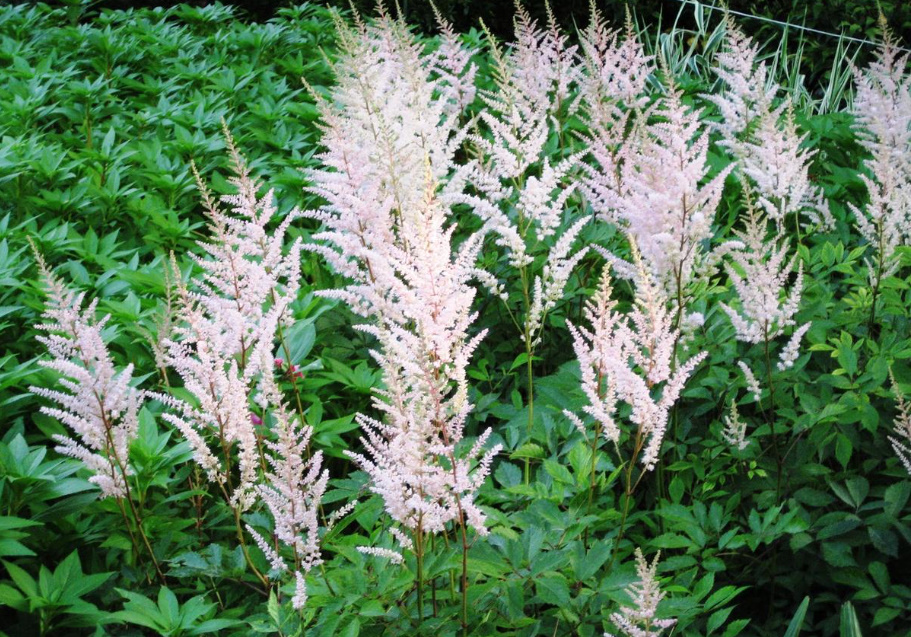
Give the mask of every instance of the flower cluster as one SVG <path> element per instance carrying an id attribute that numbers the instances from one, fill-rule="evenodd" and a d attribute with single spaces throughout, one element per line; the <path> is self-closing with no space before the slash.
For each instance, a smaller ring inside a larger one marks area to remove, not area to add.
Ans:
<path id="1" fill-rule="evenodd" d="M 609 29 L 599 11 L 593 5 L 590 25 L 580 36 L 584 59 L 585 72 L 580 81 L 580 90 L 588 132 L 585 140 L 591 161 L 582 165 L 583 175 L 580 181 L 580 187 L 595 213 L 605 218 L 612 218 L 619 205 L 621 186 L 620 166 L 624 158 L 620 153 L 629 135 L 629 118 L 641 113 L 647 104 L 646 83 L 655 70 L 652 57 L 645 54 L 644 47 L 636 38 L 629 11 L 624 31 Z"/>
<path id="2" fill-rule="evenodd" d="M 93 474 L 89 481 L 100 487 L 102 497 L 125 498 L 128 493 L 127 477 L 131 472 L 128 462 L 129 446 L 137 435 L 138 413 L 144 399 L 143 394 L 131 386 L 133 364 L 117 371 L 102 332 L 109 317 L 96 321 L 96 300 L 83 307 L 84 296 L 68 290 L 62 280 L 52 273 L 36 249 L 35 254 L 43 282 L 47 289 L 48 301 L 43 314 L 45 322 L 36 326 L 47 334 L 37 338 L 47 347 L 51 360 L 41 360 L 39 364 L 60 374 L 62 390 L 31 386 L 31 393 L 57 403 L 58 407 L 41 406 L 40 412 L 57 419 L 72 430 L 77 438 L 54 434 L 58 452 L 80 460 Z"/>
<path id="3" fill-rule="evenodd" d="M 623 606 L 619 612 L 611 613 L 611 620 L 622 633 L 629 637 L 660 637 L 663 631 L 676 623 L 675 619 L 660 619 L 656 617 L 658 605 L 666 594 L 660 590 L 656 572 L 660 551 L 650 563 L 644 558 L 640 548 L 636 548 L 635 553 L 638 582 L 631 584 L 627 589 L 627 594 L 631 597 L 633 606 Z M 605 633 L 605 637 L 614 637 L 609 633 Z"/>
<path id="4" fill-rule="evenodd" d="M 911 474 L 911 405 L 905 399 L 894 377 L 890 373 L 894 394 L 895 392 L 897 402 L 898 414 L 894 422 L 894 436 L 889 436 L 889 442 L 905 469 Z"/>
<path id="5" fill-rule="evenodd" d="M 343 55 L 336 65 L 338 84 L 329 100 L 321 100 L 324 134 L 323 167 L 312 172 L 313 190 L 325 199 L 325 206 L 305 214 L 324 224 L 307 249 L 322 253 L 337 272 L 350 280 L 344 288 L 322 293 L 345 302 L 368 322 L 358 328 L 376 337 L 377 346 L 372 353 L 382 372 L 383 385 L 373 403 L 385 418 L 357 415 L 364 434 L 364 453 L 349 453 L 370 476 L 370 489 L 383 497 L 387 512 L 396 524 L 416 534 L 442 531 L 450 521 L 468 525 L 485 534 L 485 515 L 474 502 L 474 494 L 489 473 L 491 459 L 498 449 L 484 450 L 490 432 L 483 433 L 465 454 L 459 448 L 469 410 L 466 366 L 483 333 L 471 337 L 468 332 L 475 318 L 470 309 L 475 292 L 471 284 L 482 235 L 471 236 L 453 250 L 450 202 L 457 189 L 447 175 L 454 164 L 453 153 L 463 137 L 449 87 L 458 60 L 468 60 L 451 40 L 448 53 L 450 76 L 439 75 L 440 53 L 425 54 L 403 24 L 382 15 L 375 23 L 358 25 L 356 34 L 342 29 Z M 412 548 L 408 536 L 394 527 L 393 533 L 402 549 Z M 365 553 L 380 554 L 375 548 L 365 548 Z"/>
<path id="6" fill-rule="evenodd" d="M 715 105 L 722 119 L 714 126 L 722 135 L 724 144 L 730 144 L 748 130 L 751 124 L 772 108 L 772 103 L 779 88 L 769 75 L 767 65 L 759 60 L 759 46 L 741 30 L 731 16 L 727 15 L 725 19 L 725 46 L 716 54 L 714 70 L 724 89 L 716 93 L 703 95 L 705 99 Z"/>
<path id="7" fill-rule="evenodd" d="M 286 253 L 284 247 L 286 232 L 296 213 L 289 214 L 272 233 L 265 228 L 276 212 L 272 191 L 260 199 L 257 195 L 260 186 L 251 176 L 226 130 L 235 173 L 233 180 L 238 194 L 222 197 L 232 212 L 222 211 L 200 180 L 199 184 L 209 221 L 210 241 L 200 243 L 207 256 L 193 257 L 201 271 L 187 287 L 176 272 L 178 307 L 171 337 L 165 341 L 168 365 L 177 372 L 194 403 L 165 395 L 156 396 L 171 408 L 162 417 L 175 426 L 190 443 L 195 459 L 211 481 L 217 482 L 233 505 L 242 511 L 250 507 L 255 499 L 254 487 L 261 461 L 253 422 L 249 416 L 250 405 L 259 375 L 270 374 L 276 331 L 289 318 L 287 308 L 298 292 L 300 272 L 300 243 L 295 241 Z M 233 484 L 231 450 L 237 445 L 238 483 Z M 222 453 L 220 460 L 212 445 Z"/>
<path id="8" fill-rule="evenodd" d="M 808 216 L 811 224 L 825 228 L 834 228 L 834 221 L 821 189 L 810 181 L 809 166 L 814 153 L 805 147 L 806 136 L 798 132 L 790 102 L 786 101 L 774 109 L 772 103 L 779 88 L 770 78 L 766 64 L 758 60 L 758 47 L 727 15 L 726 22 L 727 46 L 717 55 L 715 71 L 725 89 L 721 93 L 702 96 L 717 107 L 723 119 L 713 127 L 722 133 L 721 145 L 727 147 L 740 163 L 743 173 L 753 184 L 758 194 L 757 203 L 780 228 L 789 214 L 802 214 Z"/>
<path id="9" fill-rule="evenodd" d="M 740 416 L 737 409 L 736 402 L 732 402 L 729 415 L 724 418 L 724 427 L 722 431 L 722 437 L 731 447 L 741 451 L 745 450 L 749 446 L 750 442 L 747 438 L 746 430 L 747 426 Z"/>
<path id="10" fill-rule="evenodd" d="M 622 226 L 635 241 L 652 275 L 669 294 L 681 314 L 688 299 L 687 291 L 693 282 L 707 274 L 714 261 L 707 259 L 706 242 L 711 236 L 711 225 L 730 166 L 707 181 L 709 137 L 700 118 L 700 111 L 684 105 L 682 93 L 670 77 L 666 95 L 652 109 L 638 114 L 629 134 L 613 158 L 600 160 L 602 172 L 599 178 L 590 178 L 588 189 L 597 196 L 593 206 L 602 219 Z M 632 277 L 636 268 L 612 258 L 621 276 Z"/>
<path id="11" fill-rule="evenodd" d="M 271 409 L 275 440 L 266 440 L 265 444 L 269 450 L 268 463 L 271 468 L 265 475 L 265 481 L 256 485 L 255 492 L 266 505 L 273 517 L 275 538 L 294 552 L 293 567 L 295 582 L 295 594 L 291 601 L 296 609 L 302 607 L 306 601 L 305 573 L 322 562 L 319 549 L 318 522 L 318 508 L 328 482 L 328 471 L 322 470 L 322 452 L 317 452 L 310 457 L 308 449 L 312 428 L 303 424 L 289 413 L 282 399 L 282 395 L 271 374 L 266 371 L 261 378 L 258 401 Z M 278 553 L 254 528 L 246 526 L 275 571 L 280 573 L 288 570 L 288 565 Z"/>
<path id="12" fill-rule="evenodd" d="M 644 447 L 641 461 L 647 471 L 653 470 L 657 463 L 668 420 L 668 414 L 693 370 L 707 355 L 703 351 L 682 364 L 673 360 L 679 331 L 672 328 L 672 318 L 667 309 L 667 299 L 637 255 L 638 269 L 635 306 L 627 317 L 615 311 L 616 302 L 611 299 L 612 285 L 609 268 L 605 266 L 597 292 L 586 305 L 585 314 L 592 328 L 578 327 L 568 323 L 582 375 L 582 387 L 589 403 L 583 410 L 593 418 L 607 440 L 618 444 L 621 432 L 615 420 L 619 400 L 631 406 L 630 420 L 636 427 L 633 462 Z M 563 412 L 583 433 L 586 427 L 578 417 L 570 412 Z M 653 397 L 660 387 L 660 398 Z"/>
<path id="13" fill-rule="evenodd" d="M 797 256 L 788 257 L 788 245 L 781 233 L 767 240 L 765 218 L 749 204 L 745 230 L 734 232 L 741 242 L 732 251 L 732 264 L 728 264 L 727 270 L 740 301 L 740 311 L 724 303 L 720 305 L 728 315 L 736 331 L 737 338 L 748 343 L 759 343 L 772 340 L 783 332 L 787 327 L 795 324 L 794 316 L 798 309 L 802 291 L 803 273 L 802 264 L 798 265 L 797 277 L 788 291 L 787 287 Z M 800 337 L 787 352 L 791 363 Z"/>
<path id="14" fill-rule="evenodd" d="M 864 162 L 869 173 L 860 175 L 869 190 L 870 202 L 862 209 L 849 203 L 861 235 L 870 243 L 876 256 L 870 264 L 870 276 L 875 287 L 883 277 L 893 274 L 899 265 L 894 252 L 898 246 L 911 245 L 911 73 L 907 72 L 908 54 L 902 55 L 887 25 L 883 24 L 884 41 L 876 59 L 865 71 L 855 70 L 856 90 L 854 110 L 861 143 L 872 156 Z"/>
<path id="15" fill-rule="evenodd" d="M 515 41 L 511 58 L 511 83 L 517 90 L 517 97 L 531 105 L 536 105 L 552 117 L 557 117 L 565 107 L 570 114 L 576 109 L 577 103 L 570 99 L 579 73 L 577 62 L 577 46 L 567 44 L 568 37 L 560 31 L 548 4 L 548 29 L 540 29 L 522 5 L 517 2 L 515 21 Z"/>
<path id="16" fill-rule="evenodd" d="M 564 219 L 567 202 L 576 190 L 570 177 L 581 156 L 571 155 L 553 163 L 544 145 L 551 134 L 561 135 L 561 119 L 576 110 L 578 101 L 569 99 L 581 75 L 576 46 L 570 46 L 551 18 L 548 29 L 541 29 L 520 6 L 516 20 L 516 42 L 508 54 L 500 50 L 490 35 L 497 90 L 481 93 L 486 108 L 478 115 L 488 134 L 470 136 L 479 157 L 458 167 L 453 175 L 447 201 L 467 204 L 484 223 L 484 231 L 493 235 L 495 244 L 504 249 L 510 265 L 520 271 L 527 303 L 520 327 L 523 339 L 534 347 L 547 314 L 561 298 L 571 272 L 585 254 L 585 249 L 573 251 L 573 246 L 586 221 L 581 219 L 559 234 L 558 230 Z M 498 276 L 489 273 L 481 280 L 499 296 L 505 296 L 505 286 Z M 535 250 L 542 247 L 547 250 L 542 271 L 530 277 L 527 272 L 536 259 Z M 470 186 L 477 194 L 464 193 L 465 186 Z"/>

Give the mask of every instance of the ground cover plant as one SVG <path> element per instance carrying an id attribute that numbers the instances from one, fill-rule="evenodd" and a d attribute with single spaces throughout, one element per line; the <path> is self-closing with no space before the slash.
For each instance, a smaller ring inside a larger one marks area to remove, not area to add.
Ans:
<path id="1" fill-rule="evenodd" d="M 303 5 L 262 24 L 242 23 L 224 6 L 104 13 L 85 23 L 73 12 L 39 6 L 0 9 L 2 256 L 0 398 L 5 416 L 0 448 L 0 631 L 10 635 L 809 635 L 910 635 L 911 407 L 910 399 L 911 85 L 906 52 L 883 22 L 873 62 L 818 90 L 793 81 L 800 61 L 760 47 L 731 19 L 697 15 L 698 31 L 653 34 L 638 16 L 591 12 L 571 34 L 516 7 L 514 40 L 500 42 L 483 27 L 461 35 L 440 17 L 435 36 L 419 36 L 386 8 L 368 17 Z"/>

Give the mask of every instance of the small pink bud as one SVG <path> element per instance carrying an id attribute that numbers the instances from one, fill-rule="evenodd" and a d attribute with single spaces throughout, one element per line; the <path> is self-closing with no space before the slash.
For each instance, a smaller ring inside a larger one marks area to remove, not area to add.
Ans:
<path id="1" fill-rule="evenodd" d="M 252 413 L 250 413 L 250 419 L 252 423 L 253 424 L 258 426 L 263 424 L 263 420 L 256 415 Z"/>
<path id="2" fill-rule="evenodd" d="M 282 367 L 284 363 L 282 359 L 278 358 L 274 359 L 275 366 L 280 367 Z"/>

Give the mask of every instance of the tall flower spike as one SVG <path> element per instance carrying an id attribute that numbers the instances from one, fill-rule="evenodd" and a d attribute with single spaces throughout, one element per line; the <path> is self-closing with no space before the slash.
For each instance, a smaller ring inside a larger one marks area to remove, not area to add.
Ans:
<path id="1" fill-rule="evenodd" d="M 724 426 L 722 432 L 722 437 L 731 447 L 741 451 L 745 450 L 749 446 L 750 442 L 747 438 L 746 433 L 746 424 L 741 418 L 737 410 L 736 402 L 732 401 L 729 415 L 724 417 Z"/>
<path id="2" fill-rule="evenodd" d="M 712 234 L 711 227 L 730 165 L 708 182 L 703 183 L 708 171 L 708 134 L 700 120 L 700 112 L 684 105 L 682 93 L 671 78 L 667 93 L 653 114 L 659 118 L 648 122 L 644 114 L 636 124 L 636 128 L 620 152 L 620 168 L 619 191 L 614 210 L 606 215 L 606 220 L 618 223 L 633 237 L 652 275 L 676 303 L 686 305 L 686 291 L 694 280 L 705 273 L 706 259 L 705 244 Z"/>
<path id="3" fill-rule="evenodd" d="M 475 493 L 488 474 L 496 449 L 485 451 L 489 430 L 464 452 L 459 448 L 470 406 L 466 368 L 482 333 L 471 338 L 474 266 L 483 236 L 469 236 L 454 250 L 451 198 L 460 188 L 449 177 L 455 151 L 463 137 L 448 89 L 437 78 L 435 55 L 427 55 L 402 24 L 383 16 L 353 33 L 341 26 L 342 54 L 335 66 L 338 82 L 330 100 L 320 101 L 324 132 L 323 166 L 311 173 L 315 191 L 327 201 L 320 210 L 305 214 L 325 224 L 307 248 L 324 255 L 332 267 L 349 281 L 343 288 L 321 293 L 345 302 L 368 322 L 357 327 L 375 337 L 377 345 L 372 354 L 382 372 L 383 386 L 373 402 L 382 419 L 359 414 L 364 452 L 348 454 L 370 475 L 370 490 L 382 497 L 388 514 L 397 526 L 391 530 L 402 549 L 410 550 L 404 529 L 417 533 L 438 532 L 451 522 L 462 522 L 485 534 L 485 515 L 474 502 Z M 364 547 L 364 553 L 402 559 L 394 550 Z"/>
<path id="4" fill-rule="evenodd" d="M 616 303 L 611 297 L 613 290 L 609 267 L 605 266 L 597 289 L 593 297 L 586 302 L 583 313 L 591 328 L 577 327 L 567 320 L 567 326 L 573 338 L 573 347 L 580 366 L 582 389 L 589 403 L 582 410 L 595 420 L 603 436 L 610 442 L 617 443 L 620 438 L 620 429 L 615 420 L 618 398 L 616 388 L 620 382 L 619 377 L 626 373 L 625 364 L 626 354 L 623 333 L 620 329 L 625 317 L 615 311 Z M 585 436 L 586 428 L 581 419 L 570 411 L 563 412 Z"/>
<path id="5" fill-rule="evenodd" d="M 797 129 L 791 105 L 788 101 L 773 110 L 772 104 L 779 87 L 770 80 L 766 63 L 758 61 L 758 46 L 742 32 L 730 16 L 726 16 L 727 46 L 717 55 L 715 71 L 724 86 L 723 92 L 701 96 L 716 105 L 723 120 L 711 126 L 722 133 L 721 145 L 728 148 L 741 164 L 743 172 L 753 183 L 757 191 L 759 204 L 780 228 L 788 215 L 806 215 L 812 225 L 828 229 L 834 228 L 834 221 L 821 188 L 812 183 L 809 176 L 810 161 L 815 153 L 805 148 L 806 135 L 801 136 Z"/>
<path id="6" fill-rule="evenodd" d="M 750 367 L 742 360 L 737 363 L 743 374 L 747 389 L 753 396 L 754 400 L 758 402 L 761 398 L 762 389 L 755 375 Z"/>
<path id="7" fill-rule="evenodd" d="M 623 635 L 630 637 L 660 637 L 663 631 L 676 623 L 676 619 L 660 619 L 656 617 L 658 605 L 666 594 L 660 590 L 656 572 L 660 553 L 656 554 L 651 564 L 645 559 L 640 549 L 636 547 L 635 554 L 638 581 L 630 585 L 626 590 L 631 599 L 633 605 L 621 607 L 620 612 L 611 613 L 611 621 Z M 609 633 L 605 632 L 605 637 L 614 637 Z"/>
<path id="8" fill-rule="evenodd" d="M 446 117 L 454 114 L 461 115 L 474 100 L 476 93 L 475 80 L 478 68 L 471 60 L 471 56 L 477 51 L 468 48 L 461 43 L 458 35 L 448 21 L 443 18 L 436 6 L 432 5 L 440 33 L 440 47 L 435 51 L 429 66 L 433 70 L 439 93 L 444 102 L 448 102 L 448 107 L 443 110 Z"/>
<path id="9" fill-rule="evenodd" d="M 644 47 L 636 36 L 631 14 L 627 7 L 625 29 L 611 30 L 593 0 L 590 1 L 590 24 L 580 35 L 584 72 L 579 81 L 587 115 L 590 122 L 609 126 L 617 122 L 619 109 L 643 108 L 647 101 L 646 90 L 648 77 L 654 72 L 652 56 L 646 55 Z"/>
<path id="10" fill-rule="evenodd" d="M 791 104 L 787 101 L 777 109 L 761 114 L 754 134 L 745 141 L 731 144 L 735 154 L 741 161 L 743 172 L 754 185 L 758 196 L 757 203 L 781 229 L 787 216 L 804 214 L 809 217 L 810 225 L 832 230 L 835 224 L 822 190 L 810 181 L 809 164 L 815 152 L 804 147 L 806 135 L 801 136 L 797 129 Z"/>
<path id="11" fill-rule="evenodd" d="M 727 270 L 740 301 L 739 311 L 727 304 L 720 304 L 731 320 L 738 339 L 750 343 L 758 343 L 773 339 L 795 323 L 794 318 L 799 306 L 802 289 L 803 275 L 802 264 L 798 265 L 797 277 L 788 291 L 787 285 L 796 260 L 796 255 L 788 258 L 788 243 L 781 234 L 777 234 L 771 239 L 767 239 L 765 218 L 752 207 L 747 193 L 748 214 L 744 231 L 734 231 L 742 244 L 731 252 L 733 263 L 728 265 Z"/>
<path id="12" fill-rule="evenodd" d="M 230 206 L 230 212 L 222 210 L 196 174 L 209 221 L 210 241 L 200 243 L 206 255 L 193 258 L 201 271 L 188 286 L 177 280 L 178 312 L 172 335 L 165 343 L 169 365 L 177 372 L 195 404 L 170 396 L 156 396 L 171 408 L 162 416 L 174 425 L 190 443 L 196 461 L 205 471 L 208 479 L 221 485 L 232 505 L 243 511 L 254 502 L 254 488 L 261 462 L 254 426 L 249 416 L 250 404 L 261 372 L 269 374 L 277 329 L 289 318 L 288 307 L 299 289 L 301 244 L 297 240 L 286 253 L 284 245 L 289 224 L 299 214 L 294 210 L 271 232 L 266 228 L 276 211 L 271 190 L 262 198 L 256 196 L 261 187 L 251 176 L 226 129 L 226 135 L 235 173 L 232 181 L 238 193 L 221 198 Z M 240 473 L 236 485 L 232 477 L 235 465 Z M 232 461 L 232 449 L 237 448 L 237 462 Z M 221 460 L 209 447 L 220 449 Z"/>
<path id="13" fill-rule="evenodd" d="M 574 244 L 587 220 L 579 220 L 561 232 L 567 202 L 575 190 L 573 172 L 582 156 L 576 153 L 553 163 L 544 146 L 551 135 L 562 135 L 559 115 L 575 110 L 575 99 L 564 109 L 579 72 L 576 62 L 576 47 L 568 45 L 548 8 L 549 24 L 546 30 L 538 27 L 521 5 L 517 5 L 516 24 L 516 43 L 506 55 L 488 32 L 495 67 L 496 89 L 481 94 L 486 107 L 478 116 L 486 131 L 470 137 L 479 152 L 477 158 L 456 169 L 449 188 L 444 193 L 447 202 L 469 205 L 484 224 L 484 231 L 492 235 L 494 243 L 503 249 L 511 267 L 520 270 L 512 280 L 522 280 L 525 303 L 522 315 L 515 319 L 528 349 L 537 345 L 547 315 L 561 299 L 572 270 L 584 256 L 586 249 L 572 252 Z M 500 298 L 506 298 L 504 281 L 489 272 L 479 280 Z M 545 250 L 544 267 L 541 273 L 529 273 L 528 269 Z M 477 194 L 463 192 L 469 184 Z"/>
<path id="14" fill-rule="evenodd" d="M 100 487 L 102 497 L 124 498 L 129 492 L 125 477 L 131 473 L 128 457 L 130 445 L 137 435 L 139 410 L 144 396 L 131 385 L 133 366 L 129 365 L 120 371 L 116 369 L 102 333 L 108 317 L 96 321 L 96 300 L 83 307 L 84 295 L 70 292 L 59 278 L 50 271 L 42 256 L 32 244 L 48 299 L 43 315 L 45 322 L 36 326 L 48 335 L 37 337 L 47 348 L 52 360 L 41 360 L 39 364 L 60 374 L 62 390 L 30 387 L 33 394 L 57 403 L 58 407 L 41 406 L 40 412 L 59 420 L 72 431 L 76 438 L 54 434 L 57 452 L 80 460 L 93 474 L 89 481 Z"/>
<path id="15" fill-rule="evenodd" d="M 680 332 L 672 328 L 672 318 L 667 310 L 665 297 L 634 250 L 635 261 L 638 267 L 635 305 L 627 317 L 614 312 L 615 304 L 610 298 L 612 288 L 609 268 L 605 267 L 598 290 L 585 307 L 585 316 L 592 325 L 591 329 L 580 328 L 568 323 L 582 375 L 582 386 L 589 403 L 583 410 L 595 419 L 604 435 L 610 442 L 619 443 L 620 429 L 616 423 L 616 408 L 621 401 L 631 406 L 629 419 L 636 428 L 637 448 L 631 462 L 639 460 L 649 472 L 657 465 L 667 425 L 669 411 L 678 398 L 686 381 L 696 367 L 707 355 L 704 351 L 672 369 L 673 348 Z M 577 427 L 584 430 L 581 420 L 571 413 L 564 412 Z M 660 389 L 660 399 L 652 396 Z"/>
<path id="16" fill-rule="evenodd" d="M 580 81 L 583 109 L 588 131 L 584 138 L 591 161 L 582 164 L 583 176 L 579 185 L 596 214 L 605 218 L 613 216 L 620 205 L 620 168 L 623 158 L 620 153 L 628 137 L 628 120 L 647 105 L 647 80 L 655 71 L 652 57 L 646 55 L 643 46 L 636 37 L 631 15 L 628 10 L 625 32 L 609 30 L 602 15 L 592 0 L 590 25 L 580 36 L 585 72 Z"/>
<path id="17" fill-rule="evenodd" d="M 899 264 L 895 256 L 895 248 L 911 244 L 911 131 L 911 73 L 907 72 L 908 54 L 901 54 L 893 35 L 881 15 L 884 42 L 875 61 L 864 71 L 855 68 L 856 94 L 853 109 L 861 143 L 872 156 L 864 162 L 869 174 L 860 175 L 868 189 L 870 201 L 863 209 L 849 204 L 861 235 L 871 244 L 875 257 L 868 262 L 872 284 L 876 287 L 881 279 L 894 273 Z"/>
<path id="18" fill-rule="evenodd" d="M 512 70 L 512 81 L 517 91 L 517 96 L 530 103 L 544 105 L 548 116 L 556 118 L 565 106 L 571 115 L 578 103 L 570 98 L 580 74 L 577 62 L 577 46 L 568 44 L 568 37 L 560 31 L 550 7 L 547 2 L 548 29 L 540 29 L 521 4 L 520 0 L 516 0 L 515 33 L 515 42 L 510 58 Z"/>
<path id="19" fill-rule="evenodd" d="M 888 438 L 895 453 L 907 471 L 911 474 L 911 405 L 905 399 L 894 377 L 890 371 L 890 376 L 897 403 L 898 413 L 894 422 L 894 435 Z"/>
<path id="20" fill-rule="evenodd" d="M 313 428 L 302 424 L 289 413 L 270 372 L 264 371 L 260 385 L 260 402 L 268 407 L 275 422 L 272 430 L 275 434 L 275 440 L 266 440 L 270 470 L 266 475 L 267 482 L 256 485 L 255 490 L 273 516 L 275 538 L 293 551 L 292 569 L 295 576 L 296 591 L 292 601 L 295 608 L 302 607 L 306 599 L 305 574 L 322 562 L 319 546 L 318 508 L 328 482 L 328 471 L 322 470 L 322 455 L 319 451 L 304 461 Z M 274 570 L 281 572 L 289 569 L 288 565 L 258 532 L 248 525 L 248 530 L 270 560 Z M 265 363 L 262 368 L 269 369 Z"/>
<path id="21" fill-rule="evenodd" d="M 742 31 L 730 15 L 725 15 L 725 45 L 716 56 L 714 70 L 724 88 L 722 91 L 701 96 L 718 107 L 722 121 L 714 125 L 715 129 L 721 132 L 725 144 L 730 144 L 745 132 L 753 121 L 769 110 L 779 86 L 770 80 L 767 65 L 759 60 L 759 46 Z"/>

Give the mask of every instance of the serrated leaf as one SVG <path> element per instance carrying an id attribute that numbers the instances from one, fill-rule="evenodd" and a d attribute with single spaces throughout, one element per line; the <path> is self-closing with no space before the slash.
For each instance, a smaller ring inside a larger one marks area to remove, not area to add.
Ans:
<path id="1" fill-rule="evenodd" d="M 546 472 L 557 481 L 569 485 L 574 484 L 574 480 L 572 475 L 568 469 L 563 465 L 553 460 L 545 460 L 544 467 Z"/>

